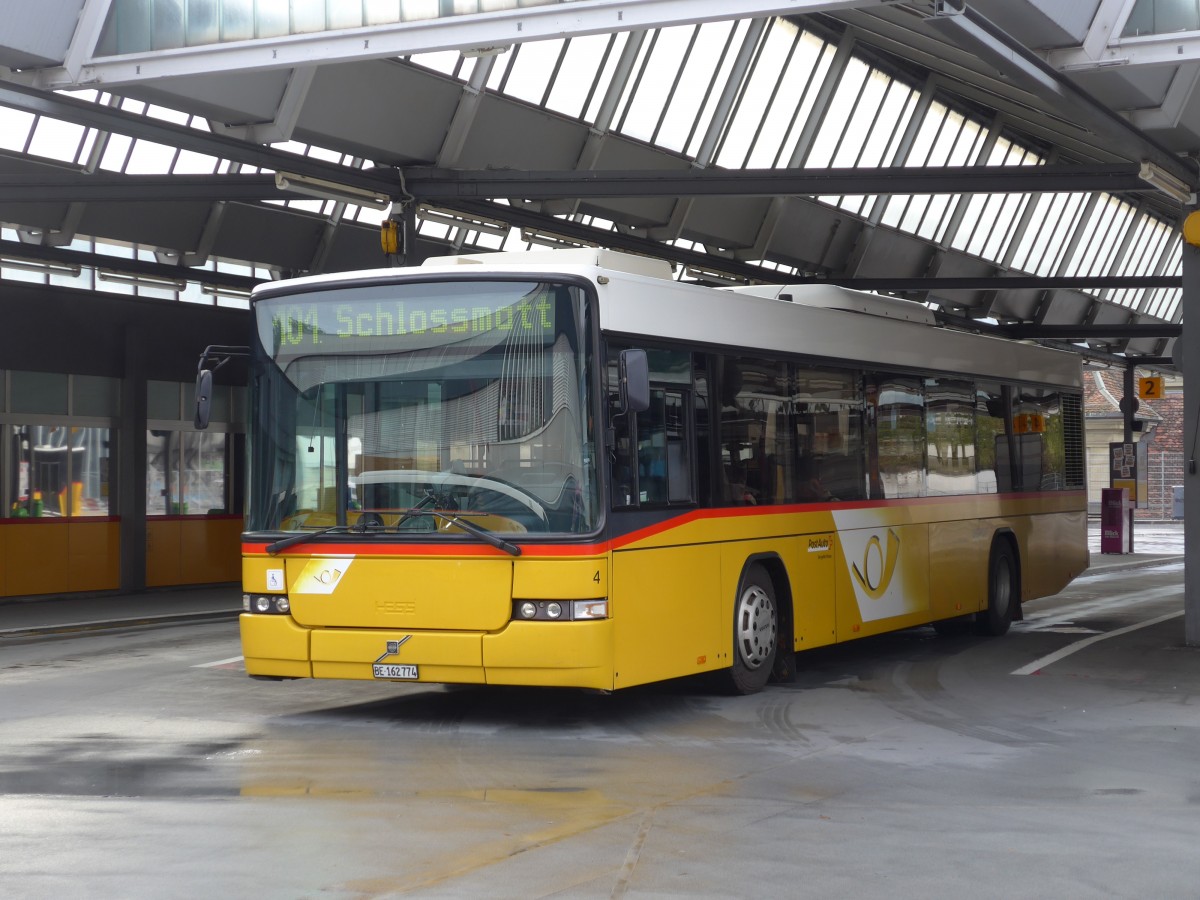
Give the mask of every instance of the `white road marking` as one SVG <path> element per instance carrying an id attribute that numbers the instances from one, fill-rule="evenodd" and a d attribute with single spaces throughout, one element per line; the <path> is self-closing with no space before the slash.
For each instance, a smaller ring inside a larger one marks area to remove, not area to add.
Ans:
<path id="1" fill-rule="evenodd" d="M 1043 626 L 1037 625 L 1024 630 L 1031 632 L 1065 634 L 1103 634 L 1100 630 L 1065 624 L 1051 624 Z"/>
<path id="2" fill-rule="evenodd" d="M 1013 623 L 1013 628 L 1018 631 L 1035 629 L 1045 623 L 1063 624 L 1074 621 L 1086 615 L 1095 615 L 1115 609 L 1122 609 L 1133 603 L 1141 604 L 1174 596 L 1180 597 L 1182 602 L 1183 588 L 1182 584 L 1170 584 L 1147 590 L 1139 590 L 1055 606 L 1046 610 L 1030 610 L 1027 604 L 1024 610 L 1025 616 L 1024 621 Z"/>
<path id="3" fill-rule="evenodd" d="M 1037 673 L 1046 667 L 1090 645 L 1105 639 L 1118 636 L 1172 619 L 1184 615 L 1184 611 L 1180 610 L 1150 620 L 1121 628 L 1117 630 L 1096 635 L 1073 643 L 1012 672 L 1013 675 L 1029 675 Z"/>
<path id="4" fill-rule="evenodd" d="M 192 668 L 197 668 L 218 667 L 243 661 L 244 657 L 242 656 L 236 656 L 230 658 L 206 663 L 193 665 Z"/>

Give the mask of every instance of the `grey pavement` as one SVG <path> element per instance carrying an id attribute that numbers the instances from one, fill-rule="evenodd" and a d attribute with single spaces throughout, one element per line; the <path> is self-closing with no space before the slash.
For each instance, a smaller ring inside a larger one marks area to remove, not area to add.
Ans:
<path id="1" fill-rule="evenodd" d="M 1182 521 L 1158 522 L 1139 522 L 1134 525 L 1133 552 L 1129 554 L 1101 554 L 1100 549 L 1100 532 L 1098 520 L 1091 520 L 1089 526 L 1090 571 L 1139 567 L 1184 557 L 1184 529 Z"/>
<path id="2" fill-rule="evenodd" d="M 241 587 L 235 584 L 165 589 L 152 589 L 135 593 L 118 593 L 83 596 L 38 597 L 0 600 L 0 638 L 56 634 L 199 621 L 234 619 L 241 611 Z"/>
<path id="3" fill-rule="evenodd" d="M 28 636 L 233 618 L 241 612 L 241 587 L 234 584 L 168 589 L 156 589 L 127 594 L 117 593 L 88 596 L 63 596 L 0 599 L 0 638 Z M 1137 523 L 1134 532 L 1134 552 L 1130 554 L 1100 554 L 1099 523 L 1094 521 L 1089 526 L 1089 543 L 1091 551 L 1091 572 L 1139 567 L 1184 557 L 1184 534 L 1182 522 Z"/>

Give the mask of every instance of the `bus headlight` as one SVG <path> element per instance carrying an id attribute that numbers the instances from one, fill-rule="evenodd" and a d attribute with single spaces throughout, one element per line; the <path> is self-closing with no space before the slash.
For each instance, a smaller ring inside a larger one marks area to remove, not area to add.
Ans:
<path id="1" fill-rule="evenodd" d="M 608 617 L 608 599 L 591 599 L 589 600 L 562 601 L 544 600 L 514 600 L 512 611 L 512 619 L 526 621 L 574 621 L 604 619 Z"/>
<path id="2" fill-rule="evenodd" d="M 286 595 L 254 595 L 244 594 L 243 599 L 243 611 L 259 614 L 288 614 L 290 610 L 290 601 Z"/>
<path id="3" fill-rule="evenodd" d="M 606 599 L 597 600 L 578 600 L 573 602 L 572 619 L 577 620 L 608 618 L 608 603 Z"/>

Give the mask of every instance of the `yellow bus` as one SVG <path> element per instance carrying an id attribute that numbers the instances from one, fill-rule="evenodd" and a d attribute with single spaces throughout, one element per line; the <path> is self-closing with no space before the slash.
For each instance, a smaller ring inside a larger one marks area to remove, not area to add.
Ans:
<path id="1" fill-rule="evenodd" d="M 699 673 L 713 673 L 734 692 L 749 693 L 791 675 L 798 651 L 914 626 L 952 627 L 970 621 L 982 634 L 1003 635 L 1025 601 L 1057 592 L 1088 566 L 1080 364 L 1074 354 L 938 327 L 923 305 L 825 286 L 758 286 L 729 290 L 679 283 L 662 261 L 594 249 L 442 258 L 414 267 L 305 278 L 262 286 L 253 295 L 246 529 L 242 537 L 244 606 L 240 627 L 246 670 L 251 676 L 578 687 L 607 691 Z M 220 347 L 200 361 L 199 423 Z"/>

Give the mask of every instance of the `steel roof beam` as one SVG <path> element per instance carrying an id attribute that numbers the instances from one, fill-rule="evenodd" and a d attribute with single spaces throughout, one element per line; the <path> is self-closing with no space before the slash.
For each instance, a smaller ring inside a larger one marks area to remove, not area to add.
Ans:
<path id="1" fill-rule="evenodd" d="M 1018 340 L 1027 339 L 1054 340 L 1098 340 L 1167 337 L 1179 337 L 1182 333 L 1183 325 L 1164 323 L 1128 323 L 1120 325 L 1061 325 L 1027 324 L 999 325 L 997 331 L 1007 337 Z"/>
<path id="2" fill-rule="evenodd" d="M 1154 190 L 1137 176 L 1137 165 L 1123 164 L 1078 166 L 1062 164 L 1037 166 L 881 167 L 810 169 L 772 169 L 608 170 L 527 172 L 507 170 L 454 170 L 411 168 L 404 170 L 406 189 L 419 199 L 440 200 L 455 198 L 517 199 L 565 199 L 611 197 L 690 196 L 868 195 L 879 194 L 1075 192 L 1142 192 Z"/>
<path id="3" fill-rule="evenodd" d="M 401 174 L 387 169 L 366 170 L 326 164 L 318 178 L 338 184 L 361 187 L 398 199 L 410 195 L 417 200 L 478 199 L 542 200 L 620 197 L 795 196 L 878 194 L 1081 192 L 1142 192 L 1154 190 L 1137 176 L 1137 167 L 1130 164 L 1097 165 L 902 167 L 807 169 L 691 169 L 674 172 L 659 170 L 571 170 L 538 172 L 486 170 L 407 169 Z M 204 175 L 134 175 L 99 172 L 28 176 L 0 176 L 0 202 L 65 202 L 91 200 L 252 200 L 287 199 L 289 193 L 276 189 L 273 176 L 259 173 Z M 306 158 L 277 153 L 254 164 L 306 175 Z"/>
<path id="4" fill-rule="evenodd" d="M 1090 55 L 1084 47 L 1070 47 L 1043 51 L 1047 64 L 1062 71 L 1075 71 L 1118 66 L 1124 67 L 1174 65 L 1200 59 L 1200 38 L 1194 33 L 1167 32 L 1161 34 L 1132 36 L 1124 38 L 1118 37 L 1114 43 L 1105 47 L 1098 56 Z"/>
<path id="5" fill-rule="evenodd" d="M 587 225 L 514 206 L 509 206 L 482 200 L 459 200 L 441 203 L 444 208 L 467 214 L 506 219 L 513 226 L 538 229 L 553 233 L 586 245 L 593 245 L 650 256 L 685 266 L 695 266 L 750 281 L 772 284 L 786 283 L 794 280 L 794 276 L 772 269 L 623 233 L 618 231 Z"/>
<path id="6" fill-rule="evenodd" d="M 852 289 L 868 291 L 904 292 L 959 290 L 973 291 L 988 290 L 1072 290 L 1136 288 L 1182 288 L 1182 276 L 1037 276 L 1033 275 L 951 276 L 904 278 L 873 277 L 869 278 L 841 278 L 834 274 L 826 276 L 795 279 L 796 283 L 829 283 Z"/>
<path id="7" fill-rule="evenodd" d="M 290 199 L 292 195 L 277 188 L 272 174 L 174 175 L 131 175 L 96 173 L 47 176 L 0 176 L 0 203 L 103 201 L 107 202 L 130 201 L 205 201 L 232 200 L 249 201 Z"/>
<path id="8" fill-rule="evenodd" d="M 379 175 L 205 131 L 51 92 L 47 92 L 0 79 L 0 105 L 37 115 L 60 119 L 103 131 L 158 143 L 274 171 L 285 171 L 372 191 L 388 192 L 395 190 L 397 182 L 392 174 Z"/>
<path id="9" fill-rule="evenodd" d="M 217 288 L 224 288 L 237 291 L 249 291 L 263 279 L 206 269 L 157 263 L 102 254 L 0 239 L 0 258 L 78 266 L 136 276 L 147 276 L 193 282 Z"/>
<path id="10" fill-rule="evenodd" d="M 1133 362 L 1140 365 L 1172 364 L 1170 359 L 1153 356 L 1120 356 L 1111 352 L 1077 346 L 1077 342 L 1094 341 L 1100 345 L 1118 339 L 1164 337 L 1178 337 L 1182 330 L 1182 325 L 1158 323 L 1089 326 L 1079 325 L 994 324 L 973 320 L 958 314 L 935 310 L 935 319 L 944 326 L 1014 340 L 1034 340 L 1093 359 L 1109 362 Z"/>

